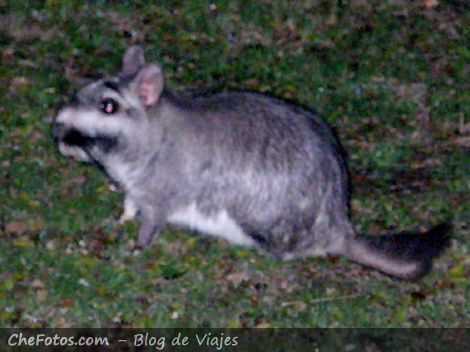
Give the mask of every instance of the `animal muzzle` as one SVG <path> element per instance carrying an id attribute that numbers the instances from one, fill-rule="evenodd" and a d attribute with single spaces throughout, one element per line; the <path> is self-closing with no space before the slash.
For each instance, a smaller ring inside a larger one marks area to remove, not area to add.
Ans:
<path id="1" fill-rule="evenodd" d="M 67 127 L 64 123 L 56 122 L 53 127 L 53 134 L 56 139 L 60 142 L 70 146 L 82 147 L 86 147 L 91 144 L 93 139 L 85 135 L 75 128 L 71 128 Z"/>
<path id="2" fill-rule="evenodd" d="M 65 124 L 61 122 L 55 122 L 52 127 L 52 133 L 54 138 L 58 144 L 59 150 L 62 155 L 76 159 L 78 161 L 85 162 L 89 162 L 92 160 L 88 154 L 83 148 L 88 142 L 88 138 L 84 136 L 75 129 L 69 127 Z"/>

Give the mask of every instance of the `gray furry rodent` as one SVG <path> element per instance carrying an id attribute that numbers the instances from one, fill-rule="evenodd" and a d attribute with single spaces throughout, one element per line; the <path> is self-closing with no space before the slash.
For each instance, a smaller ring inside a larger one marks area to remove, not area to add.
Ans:
<path id="1" fill-rule="evenodd" d="M 118 76 L 92 83 L 78 91 L 78 105 L 65 107 L 57 116 L 54 129 L 61 153 L 79 160 L 97 162 L 125 192 L 125 210 L 121 221 L 137 216 L 140 225 L 138 245 L 147 248 L 167 224 L 187 227 L 203 233 L 223 238 L 235 244 L 257 247 L 285 260 L 311 256 L 340 255 L 398 278 L 413 279 L 424 275 L 431 266 L 432 261 L 448 243 L 448 225 L 442 224 L 424 234 L 401 234 L 384 236 L 356 235 L 349 219 L 349 199 L 347 167 L 339 144 L 328 125 L 319 117 L 306 109 L 279 99 L 252 92 L 227 92 L 206 96 L 178 96 L 164 88 L 164 75 L 159 65 L 145 62 L 143 49 L 137 45 L 128 49 L 123 59 L 123 70 Z"/>

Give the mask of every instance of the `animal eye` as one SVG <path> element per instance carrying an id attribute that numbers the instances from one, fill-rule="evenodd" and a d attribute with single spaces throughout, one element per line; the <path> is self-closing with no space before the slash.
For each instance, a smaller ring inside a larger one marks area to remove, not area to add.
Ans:
<path id="1" fill-rule="evenodd" d="M 115 114 L 119 109 L 119 103 L 115 100 L 110 98 L 106 98 L 102 100 L 99 105 L 99 109 L 104 113 L 107 114 Z"/>

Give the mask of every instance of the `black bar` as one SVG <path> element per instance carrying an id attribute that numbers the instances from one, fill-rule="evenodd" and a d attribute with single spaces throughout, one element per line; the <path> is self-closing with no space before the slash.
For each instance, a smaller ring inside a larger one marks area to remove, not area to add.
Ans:
<path id="1" fill-rule="evenodd" d="M 0 351 L 196 351 L 207 352 L 211 351 L 264 352 L 298 351 L 318 352 L 341 351 L 348 352 L 371 351 L 414 351 L 427 352 L 470 351 L 470 338 L 469 330 L 464 328 L 448 329 L 444 328 L 380 329 L 376 328 L 314 329 L 193 329 L 130 329 L 124 328 L 92 329 L 10 329 L 0 329 Z M 95 338 L 102 338 L 101 342 L 95 343 Z"/>

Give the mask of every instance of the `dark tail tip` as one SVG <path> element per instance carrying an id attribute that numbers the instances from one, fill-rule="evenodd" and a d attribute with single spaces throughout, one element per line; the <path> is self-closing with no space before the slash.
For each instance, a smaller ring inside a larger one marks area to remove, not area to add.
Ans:
<path id="1" fill-rule="evenodd" d="M 414 252 L 412 254 L 413 259 L 424 260 L 431 260 L 439 256 L 450 244 L 452 224 L 448 222 L 443 222 L 422 234 L 418 234 L 410 235 L 414 238 L 417 238 L 416 243 L 417 248 L 414 248 Z"/>
<path id="2" fill-rule="evenodd" d="M 432 261 L 441 254 L 450 243 L 452 226 L 450 222 L 444 222 L 432 228 L 427 232 L 419 234 L 401 233 L 392 235 L 380 236 L 372 236 L 368 235 L 355 237 L 350 243 L 348 249 L 347 257 L 355 261 L 368 266 L 373 267 L 385 273 L 395 277 L 411 280 L 417 279 L 428 273 L 432 266 Z"/>

